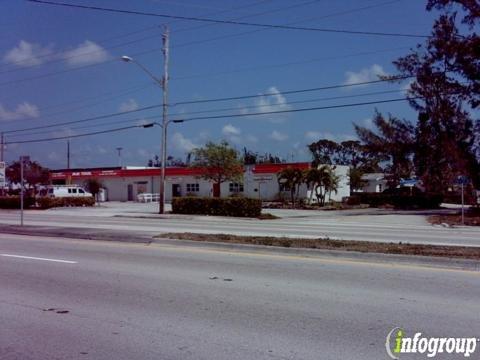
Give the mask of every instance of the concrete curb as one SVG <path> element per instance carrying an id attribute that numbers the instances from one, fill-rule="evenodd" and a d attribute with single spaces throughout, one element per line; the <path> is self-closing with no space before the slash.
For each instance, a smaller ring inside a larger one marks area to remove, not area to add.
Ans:
<path id="1" fill-rule="evenodd" d="M 310 258 L 320 258 L 343 259 L 360 262 L 368 262 L 395 265 L 400 264 L 439 268 L 450 268 L 459 270 L 480 271 L 480 261 L 475 260 L 440 257 L 404 255 L 377 253 L 365 253 L 353 251 L 318 249 L 288 248 L 283 247 L 245 244 L 236 244 L 216 242 L 210 242 L 187 240 L 181 240 L 158 238 L 153 238 L 153 243 L 163 245 L 182 246 L 200 248 L 207 248 L 225 251 L 232 250 L 239 252 L 264 254 L 295 255 Z"/>
<path id="2" fill-rule="evenodd" d="M 161 238 L 156 238 L 148 234 L 142 235 L 132 232 L 105 230 L 100 229 L 90 230 L 83 228 L 62 228 L 56 227 L 5 225 L 0 229 L 0 233 L 16 235 L 36 236 L 61 237 L 76 239 L 104 241 L 111 241 L 146 244 L 153 244 L 197 248 L 205 248 L 223 251 L 231 250 L 238 252 L 264 254 L 293 255 L 310 258 L 343 259 L 359 262 L 365 262 L 395 265 L 413 265 L 437 268 L 448 268 L 460 270 L 480 271 L 480 261 L 474 260 L 439 257 L 370 253 L 364 253 L 352 251 L 294 248 L 259 245 L 196 241 L 190 240 L 180 240 Z"/>
<path id="3" fill-rule="evenodd" d="M 0 233 L 16 235 L 38 236 L 55 237 L 64 237 L 68 238 L 89 240 L 106 241 L 112 241 L 136 243 L 143 243 L 148 244 L 152 243 L 152 236 L 148 235 L 141 236 L 136 233 L 131 233 L 123 231 L 116 231 L 99 229 L 91 230 L 83 228 L 73 228 L 67 227 L 63 228 L 57 227 L 23 226 L 23 227 L 16 225 L 5 225 L 0 229 Z"/>

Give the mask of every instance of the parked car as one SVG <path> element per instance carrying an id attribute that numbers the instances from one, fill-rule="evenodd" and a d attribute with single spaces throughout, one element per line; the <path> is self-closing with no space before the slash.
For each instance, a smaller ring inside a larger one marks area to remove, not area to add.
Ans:
<path id="1" fill-rule="evenodd" d="M 48 197 L 92 197 L 93 195 L 89 192 L 88 192 L 83 188 L 79 186 L 73 185 L 54 185 L 48 187 L 47 194 Z"/>

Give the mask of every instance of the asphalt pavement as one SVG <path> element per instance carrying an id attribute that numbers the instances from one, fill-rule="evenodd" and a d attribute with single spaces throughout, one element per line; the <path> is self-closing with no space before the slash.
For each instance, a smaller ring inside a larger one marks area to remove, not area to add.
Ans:
<path id="1" fill-rule="evenodd" d="M 424 267 L 405 264 L 383 264 L 326 258 L 309 258 L 298 256 L 227 251 L 170 246 L 0 235 L 0 359 L 42 360 L 63 359 L 156 359 L 237 359 L 241 360 L 280 359 L 386 359 L 385 340 L 390 329 L 400 326 L 409 334 L 420 331 L 427 336 L 480 337 L 480 272 Z M 479 348 L 471 358 L 478 358 Z"/>
<path id="2" fill-rule="evenodd" d="M 25 212 L 25 224 L 30 225 L 86 229 L 90 231 L 113 230 L 137 232 L 150 236 L 168 232 L 221 233 L 239 235 L 266 236 L 280 236 L 310 238 L 327 238 L 334 239 L 443 245 L 480 246 L 480 227 L 461 227 L 447 228 L 442 226 L 429 224 L 426 219 L 428 212 L 398 212 L 372 209 L 345 211 L 265 210 L 281 217 L 275 220 L 267 220 L 178 215 L 156 215 L 158 204 L 120 203 L 105 203 L 101 207 L 91 208 L 69 208 L 45 210 L 31 210 Z M 18 211 L 0 211 L 0 224 L 19 224 Z"/>

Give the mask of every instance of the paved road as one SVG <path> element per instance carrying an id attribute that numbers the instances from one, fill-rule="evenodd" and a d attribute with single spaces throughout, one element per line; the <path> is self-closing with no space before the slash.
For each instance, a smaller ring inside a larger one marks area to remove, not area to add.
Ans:
<path id="1" fill-rule="evenodd" d="M 335 239 L 377 241 L 388 242 L 404 242 L 425 244 L 475 246 L 480 246 L 480 227 L 469 227 L 447 228 L 429 225 L 423 215 L 413 215 L 409 213 L 392 214 L 386 211 L 351 211 L 330 212 L 324 211 L 275 211 L 284 218 L 273 220 L 240 219 L 192 216 L 166 216 L 159 218 L 154 213 L 154 204 L 124 204 L 118 203 L 116 208 L 98 208 L 54 209 L 47 211 L 27 211 L 25 217 L 25 223 L 31 225 L 74 227 L 93 229 L 108 229 L 137 231 L 154 235 L 165 232 L 226 233 L 240 235 L 277 236 L 304 237 L 308 238 L 327 237 Z M 0 224 L 18 224 L 19 216 L 16 211 L 0 211 Z"/>
<path id="2" fill-rule="evenodd" d="M 247 360 L 276 359 L 387 359 L 384 345 L 386 334 L 395 326 L 404 327 L 408 333 L 421 331 L 428 336 L 480 336 L 480 272 L 473 272 L 390 264 L 386 265 L 355 262 L 340 259 L 302 258 L 297 256 L 263 255 L 155 245 L 146 245 L 0 235 L 0 356 L 1 360 L 104 359 L 127 360 L 142 359 L 229 359 Z"/>

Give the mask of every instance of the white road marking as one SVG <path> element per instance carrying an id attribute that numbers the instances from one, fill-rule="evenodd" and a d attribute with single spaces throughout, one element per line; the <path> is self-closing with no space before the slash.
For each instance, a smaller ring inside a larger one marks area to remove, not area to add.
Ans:
<path id="1" fill-rule="evenodd" d="M 74 261 L 64 260 L 57 259 L 53 259 L 36 257 L 25 256 L 8 254 L 0 254 L 0 256 L 25 259 L 35 260 L 46 261 L 64 263 L 71 264 L 75 264 L 78 262 Z"/>

